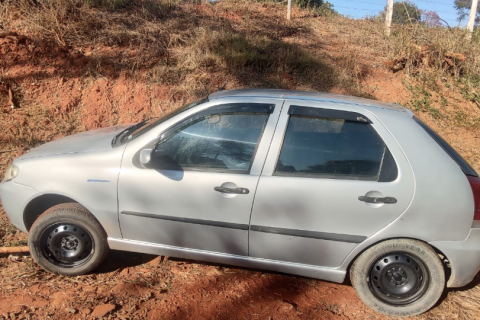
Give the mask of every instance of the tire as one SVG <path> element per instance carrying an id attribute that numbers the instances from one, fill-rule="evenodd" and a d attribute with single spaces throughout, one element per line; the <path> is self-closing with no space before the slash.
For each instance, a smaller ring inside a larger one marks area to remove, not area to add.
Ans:
<path id="1" fill-rule="evenodd" d="M 356 259 L 350 270 L 350 277 L 352 284 L 358 295 L 365 304 L 377 312 L 393 316 L 406 317 L 418 315 L 429 310 L 438 301 L 442 294 L 445 286 L 445 273 L 443 265 L 437 254 L 432 247 L 420 241 L 408 239 L 396 239 L 385 241 L 369 248 Z"/>
<path id="2" fill-rule="evenodd" d="M 85 274 L 93 270 L 103 262 L 109 250 L 106 233 L 96 218 L 84 207 L 77 203 L 65 203 L 54 206 L 46 211 L 37 218 L 30 230 L 29 237 L 29 246 L 30 252 L 33 258 L 41 267 L 50 272 L 61 275 L 70 276 L 75 276 Z"/>

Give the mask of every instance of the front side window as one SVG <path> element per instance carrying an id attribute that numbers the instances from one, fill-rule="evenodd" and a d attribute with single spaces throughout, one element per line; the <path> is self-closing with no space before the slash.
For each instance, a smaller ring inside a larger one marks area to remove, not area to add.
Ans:
<path id="1" fill-rule="evenodd" d="M 285 135 L 283 144 L 274 174 L 281 175 L 314 176 L 328 178 L 366 180 L 378 180 L 386 148 L 384 143 L 374 130 L 369 123 L 342 119 L 328 118 L 299 115 L 291 115 Z"/>
<path id="2" fill-rule="evenodd" d="M 174 131 L 156 145 L 153 156 L 154 167 L 160 169 L 180 170 L 189 169 L 223 171 L 249 172 L 257 147 L 269 115 L 264 113 L 232 113 L 211 114 L 201 117 Z"/>

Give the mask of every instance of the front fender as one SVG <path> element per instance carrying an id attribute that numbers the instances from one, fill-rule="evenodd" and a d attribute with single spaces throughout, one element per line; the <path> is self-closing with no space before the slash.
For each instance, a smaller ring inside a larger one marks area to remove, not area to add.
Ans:
<path id="1" fill-rule="evenodd" d="M 24 212 L 27 205 L 34 199 L 41 195 L 39 191 L 32 187 L 11 181 L 2 181 L 0 184 L 0 196 L 3 207 L 12 224 L 17 228 L 24 232 L 28 232 L 24 222 Z"/>

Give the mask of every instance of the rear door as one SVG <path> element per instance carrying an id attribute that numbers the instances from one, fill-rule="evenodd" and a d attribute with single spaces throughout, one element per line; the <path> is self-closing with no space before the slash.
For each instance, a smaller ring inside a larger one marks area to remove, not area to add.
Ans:
<path id="1" fill-rule="evenodd" d="M 337 103 L 294 101 L 287 101 L 284 106 L 258 186 L 252 213 L 249 248 L 250 256 L 282 261 L 329 267 L 338 267 L 349 253 L 360 243 L 399 217 L 409 204 L 414 194 L 414 181 L 411 169 L 399 146 L 378 119 L 367 110 Z"/>

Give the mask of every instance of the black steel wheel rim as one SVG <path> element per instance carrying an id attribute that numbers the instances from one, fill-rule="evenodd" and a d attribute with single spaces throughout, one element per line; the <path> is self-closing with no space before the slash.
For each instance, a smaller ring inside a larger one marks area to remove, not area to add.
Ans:
<path id="1" fill-rule="evenodd" d="M 43 231 L 40 239 L 42 255 L 53 264 L 60 267 L 69 268 L 79 267 L 89 261 L 93 255 L 94 251 L 94 240 L 90 233 L 84 228 L 72 223 L 59 223 L 50 226 Z"/>
<path id="2" fill-rule="evenodd" d="M 402 252 L 386 254 L 374 262 L 371 267 L 369 273 L 369 285 L 371 290 L 375 297 L 384 302 L 391 305 L 407 305 L 412 303 L 421 298 L 427 290 L 429 282 L 429 274 L 427 266 L 417 256 Z"/>

